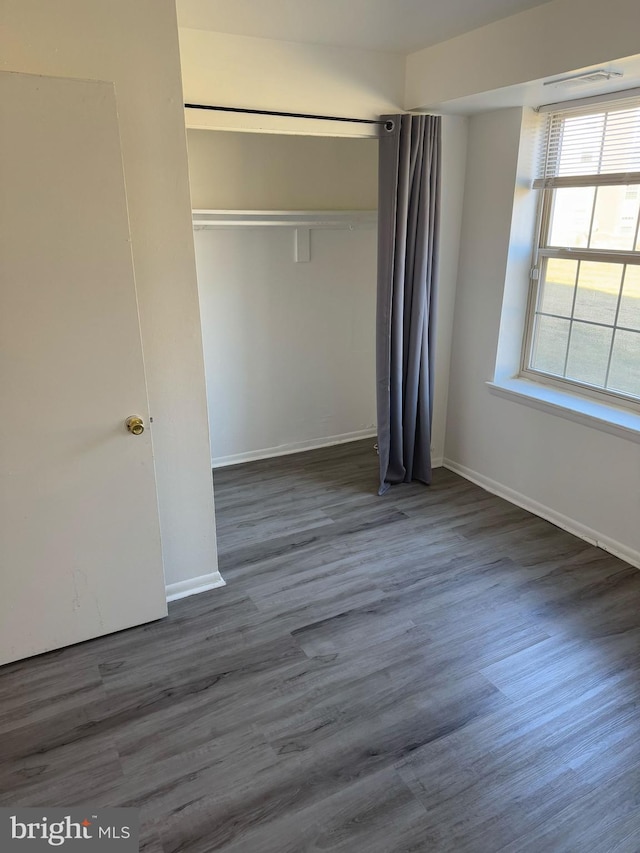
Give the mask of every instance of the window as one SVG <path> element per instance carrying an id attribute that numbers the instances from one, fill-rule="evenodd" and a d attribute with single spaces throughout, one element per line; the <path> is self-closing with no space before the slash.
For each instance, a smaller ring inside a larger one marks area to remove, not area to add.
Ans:
<path id="1" fill-rule="evenodd" d="M 569 383 L 578 388 L 640 404 L 640 98 L 548 114 L 543 155 L 534 187 L 541 190 L 539 236 L 532 273 L 532 288 L 523 355 L 522 375 L 553 383 Z"/>

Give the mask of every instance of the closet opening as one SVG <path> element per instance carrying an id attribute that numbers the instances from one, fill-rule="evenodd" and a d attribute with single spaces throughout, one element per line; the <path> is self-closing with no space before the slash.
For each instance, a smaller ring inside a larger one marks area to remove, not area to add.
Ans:
<path id="1" fill-rule="evenodd" d="M 377 469 L 376 453 L 375 334 L 377 236 L 378 142 L 375 128 L 367 128 L 368 138 L 193 129 L 187 131 L 196 259 L 207 390 L 220 569 L 224 577 L 237 570 L 251 578 L 251 563 L 275 553 L 295 551 L 298 538 L 313 535 L 332 522 L 334 490 L 337 504 L 344 499 L 344 489 L 364 500 L 375 500 Z"/>

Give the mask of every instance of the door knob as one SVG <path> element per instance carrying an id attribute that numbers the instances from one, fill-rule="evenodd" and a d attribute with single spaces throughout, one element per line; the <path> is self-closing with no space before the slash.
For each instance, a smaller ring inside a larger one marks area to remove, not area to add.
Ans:
<path id="1" fill-rule="evenodd" d="M 141 417 L 137 416 L 130 416 L 126 421 L 126 426 L 129 431 L 134 435 L 139 435 L 143 433 L 145 428 L 144 423 Z"/>

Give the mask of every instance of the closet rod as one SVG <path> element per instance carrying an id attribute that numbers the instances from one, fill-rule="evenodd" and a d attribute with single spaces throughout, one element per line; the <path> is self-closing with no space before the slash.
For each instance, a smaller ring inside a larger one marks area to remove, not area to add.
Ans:
<path id="1" fill-rule="evenodd" d="M 242 108 L 238 108 L 226 106 L 217 106 L 200 104 L 184 103 L 185 109 L 193 109 L 240 113 L 254 115 L 263 115 L 308 119 L 379 125 L 383 125 L 388 132 L 394 130 L 394 123 L 390 120 L 383 121 L 379 120 L 322 115 L 275 111 L 259 109 Z"/>

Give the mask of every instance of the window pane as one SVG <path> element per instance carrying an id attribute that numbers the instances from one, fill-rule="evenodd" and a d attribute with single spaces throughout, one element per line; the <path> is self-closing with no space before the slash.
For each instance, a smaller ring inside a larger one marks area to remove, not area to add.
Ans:
<path id="1" fill-rule="evenodd" d="M 618 320 L 618 325 L 634 329 L 640 330 L 640 266 L 629 265 L 626 270 Z M 638 370 L 640 374 L 640 363 L 638 363 Z"/>
<path id="2" fill-rule="evenodd" d="M 577 187 L 575 188 L 562 188 L 554 190 L 554 199 L 552 207 L 549 245 L 563 247 L 587 247 L 595 194 L 595 187 Z"/>
<path id="3" fill-rule="evenodd" d="M 593 326 L 574 321 L 569 344 L 569 353 L 567 363 L 566 377 L 578 381 L 602 387 L 604 386 L 613 329 Z"/>
<path id="4" fill-rule="evenodd" d="M 578 267 L 577 261 L 549 258 L 546 264 L 539 308 L 542 312 L 570 317 L 572 309 L 574 291 Z"/>
<path id="5" fill-rule="evenodd" d="M 624 265 L 618 264 L 591 262 L 581 262 L 580 266 L 574 313 L 575 318 L 601 323 L 614 324 Z"/>
<path id="6" fill-rule="evenodd" d="M 613 347 L 611 365 L 607 384 L 608 388 L 640 397 L 640 333 L 617 330 L 615 337 Z"/>
<path id="7" fill-rule="evenodd" d="M 591 234 L 590 248 L 596 248 L 610 250 L 633 250 L 636 232 L 639 202 L 637 191 L 638 186 L 602 186 L 597 189 L 593 222 Z"/>
<path id="8" fill-rule="evenodd" d="M 555 177 L 561 185 L 570 175 L 585 186 L 563 186 L 543 190 L 539 229 L 539 269 L 532 284 L 531 301 L 536 300 L 528 319 L 528 368 L 564 379 L 568 382 L 608 391 L 640 401 L 640 105 L 640 101 L 608 104 L 575 116 L 562 111 L 552 114 L 545 140 L 543 177 Z M 607 174 L 615 174 L 611 185 L 607 185 Z"/>
<path id="9" fill-rule="evenodd" d="M 535 329 L 531 366 L 535 369 L 560 376 L 563 375 L 570 325 L 570 321 L 552 317 L 538 316 Z"/>

